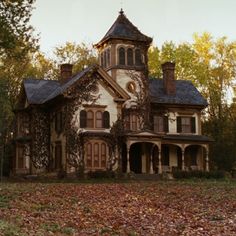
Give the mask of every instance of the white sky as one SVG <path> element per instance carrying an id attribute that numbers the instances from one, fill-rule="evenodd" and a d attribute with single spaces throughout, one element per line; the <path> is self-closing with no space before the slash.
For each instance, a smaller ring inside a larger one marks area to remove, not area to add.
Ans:
<path id="1" fill-rule="evenodd" d="M 34 27 L 37 33 L 40 33 L 40 40 L 41 50 L 50 55 L 55 46 L 61 45 L 68 41 L 80 43 L 81 42 L 96 43 L 103 37 L 115 20 L 121 7 L 123 8 L 126 15 L 133 24 L 138 27 L 141 32 L 153 38 L 154 44 L 159 47 L 166 41 L 171 41 L 178 43 L 186 41 L 191 43 L 193 32 L 201 33 L 205 31 L 209 32 L 216 38 L 223 36 L 227 36 L 230 41 L 236 40 L 236 0 L 36 0 L 35 9 L 32 16 L 31 23 Z"/>

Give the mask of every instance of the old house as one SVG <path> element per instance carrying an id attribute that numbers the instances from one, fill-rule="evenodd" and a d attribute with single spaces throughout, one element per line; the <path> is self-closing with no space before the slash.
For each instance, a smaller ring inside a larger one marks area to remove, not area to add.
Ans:
<path id="1" fill-rule="evenodd" d="M 36 167 L 43 171 L 46 166 L 49 170 L 54 171 L 61 169 L 68 171 L 72 171 L 82 163 L 86 171 L 105 170 L 109 168 L 116 170 L 119 165 L 123 172 L 148 173 L 152 174 L 172 171 L 176 169 L 189 170 L 209 170 L 208 150 L 209 138 L 202 135 L 201 124 L 201 112 L 207 105 L 206 101 L 192 83 L 188 81 L 175 79 L 175 63 L 167 62 L 162 65 L 163 78 L 148 79 L 148 59 L 147 52 L 153 39 L 143 34 L 132 24 L 121 9 L 118 17 L 106 34 L 95 46 L 99 54 L 99 65 L 93 65 L 72 76 L 72 65 L 67 64 L 61 65 L 61 77 L 57 81 L 47 80 L 26 79 L 23 83 L 19 101 L 15 110 L 17 121 L 17 127 L 15 137 L 15 143 L 16 151 L 14 163 L 14 173 L 33 173 L 37 171 Z M 123 142 L 120 149 L 115 147 L 116 143 L 112 142 L 110 130 L 118 120 L 121 120 L 123 131 Z M 72 109 L 70 105 L 72 100 L 77 104 Z M 90 93 L 94 99 L 86 99 Z M 95 82 L 89 85 L 90 80 Z"/>

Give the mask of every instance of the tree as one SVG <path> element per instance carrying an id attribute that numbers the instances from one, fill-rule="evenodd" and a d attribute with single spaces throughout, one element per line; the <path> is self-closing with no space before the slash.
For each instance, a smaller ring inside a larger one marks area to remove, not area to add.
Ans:
<path id="1" fill-rule="evenodd" d="M 14 57 L 22 57 L 28 53 L 32 48 L 34 48 L 37 41 L 33 36 L 32 38 L 33 29 L 29 22 L 31 14 L 35 0 L 20 0 L 22 1 L 14 0 L 1 0 L 0 5 L 0 54 L 2 58 L 7 56 Z"/>
<path id="2" fill-rule="evenodd" d="M 54 53 L 56 60 L 55 60 L 57 65 L 59 65 L 63 63 L 69 63 L 74 65 L 73 68 L 73 72 L 78 72 L 82 70 L 92 64 L 97 63 L 97 56 L 94 50 L 88 45 L 84 43 L 79 44 L 68 42 L 64 45 L 62 45 L 55 48 Z"/>

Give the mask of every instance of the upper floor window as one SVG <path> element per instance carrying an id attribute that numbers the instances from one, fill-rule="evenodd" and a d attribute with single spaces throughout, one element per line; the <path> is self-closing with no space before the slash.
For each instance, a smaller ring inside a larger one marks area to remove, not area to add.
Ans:
<path id="1" fill-rule="evenodd" d="M 177 117 L 177 132 L 180 133 L 196 133 L 196 124 L 195 117 Z"/>
<path id="2" fill-rule="evenodd" d="M 133 61 L 133 49 L 129 48 L 128 47 L 127 54 L 127 64 L 129 65 L 133 65 L 134 64 Z"/>
<path id="3" fill-rule="evenodd" d="M 153 122 L 154 124 L 154 132 L 168 132 L 168 117 L 166 116 L 154 116 Z"/>
<path id="4" fill-rule="evenodd" d="M 103 53 L 101 53 L 100 58 L 101 62 L 101 66 L 104 67 L 104 62 Z"/>
<path id="5" fill-rule="evenodd" d="M 137 114 L 131 112 L 130 114 L 125 117 L 125 126 L 126 130 L 136 131 L 139 130 L 140 126 L 139 123 L 139 119 L 137 115 Z"/>
<path id="6" fill-rule="evenodd" d="M 109 128 L 110 126 L 110 115 L 108 111 L 105 111 L 103 112 L 99 110 L 98 111 L 88 110 L 90 111 L 82 110 L 80 113 L 80 127 L 83 128 Z"/>
<path id="7" fill-rule="evenodd" d="M 107 65 L 107 51 L 105 49 L 104 54 L 104 66 L 106 69 Z"/>
<path id="8" fill-rule="evenodd" d="M 135 65 L 139 65 L 137 66 L 142 65 L 142 62 L 141 53 L 140 49 L 136 49 L 135 52 Z"/>
<path id="9" fill-rule="evenodd" d="M 125 50 L 122 46 L 120 49 L 119 47 L 119 64 L 121 65 L 125 65 Z"/>

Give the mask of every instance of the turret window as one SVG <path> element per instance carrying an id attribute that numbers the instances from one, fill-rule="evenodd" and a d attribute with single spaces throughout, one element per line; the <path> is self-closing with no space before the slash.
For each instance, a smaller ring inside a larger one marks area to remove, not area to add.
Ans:
<path id="1" fill-rule="evenodd" d="M 138 66 L 142 65 L 142 62 L 141 53 L 140 49 L 136 49 L 135 52 L 135 65 L 139 65 Z"/>
<path id="2" fill-rule="evenodd" d="M 134 64 L 133 59 L 133 49 L 129 48 L 127 51 L 127 64 L 129 65 L 133 65 Z"/>
<path id="3" fill-rule="evenodd" d="M 121 65 L 125 65 L 125 50 L 122 46 L 120 49 L 119 47 L 119 64 Z"/>

